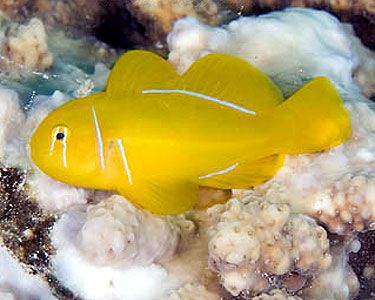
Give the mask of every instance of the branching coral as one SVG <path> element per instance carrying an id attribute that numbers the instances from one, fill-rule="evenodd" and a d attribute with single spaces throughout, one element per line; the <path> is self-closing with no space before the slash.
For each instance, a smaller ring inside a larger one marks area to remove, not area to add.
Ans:
<path id="1" fill-rule="evenodd" d="M 224 206 L 210 208 L 212 226 L 209 231 L 210 238 L 209 245 L 209 263 L 211 268 L 219 273 L 224 287 L 234 295 L 238 295 L 241 291 L 246 290 L 256 293 L 271 287 L 271 282 L 267 279 L 271 276 L 279 276 L 292 271 L 305 275 L 313 275 L 329 267 L 331 260 L 329 252 L 329 242 L 324 229 L 316 224 L 314 220 L 305 216 L 291 214 L 290 208 L 283 204 L 274 204 L 249 198 L 241 202 L 233 199 Z"/>

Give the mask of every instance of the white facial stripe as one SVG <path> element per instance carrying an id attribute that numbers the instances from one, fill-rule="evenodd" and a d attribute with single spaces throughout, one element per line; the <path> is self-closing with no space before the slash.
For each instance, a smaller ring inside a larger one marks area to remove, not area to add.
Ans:
<path id="1" fill-rule="evenodd" d="M 63 133 L 64 133 L 64 137 L 62 141 L 63 144 L 62 157 L 64 167 L 66 168 L 68 164 L 67 163 L 67 134 L 68 136 L 67 128 L 64 128 Z"/>
<path id="2" fill-rule="evenodd" d="M 95 109 L 94 105 L 92 105 L 92 111 L 95 128 L 96 135 L 97 139 L 97 143 L 99 148 L 99 156 L 101 168 L 104 169 L 105 166 L 104 155 L 103 141 L 101 132 Z"/>
<path id="3" fill-rule="evenodd" d="M 117 144 L 118 144 L 121 155 L 123 162 L 124 166 L 130 185 L 132 185 L 132 178 L 131 174 L 127 160 L 125 150 L 123 144 L 122 139 L 118 138 L 120 139 L 117 139 Z"/>
<path id="4" fill-rule="evenodd" d="M 184 94 L 196 97 L 203 99 L 234 109 L 248 114 L 255 115 L 258 113 L 240 106 L 233 103 L 222 100 L 203 94 L 191 91 L 183 90 L 175 89 L 177 90 L 162 90 L 154 89 L 152 90 L 143 90 L 142 92 L 143 94 L 162 93 L 173 93 Z"/>
<path id="5" fill-rule="evenodd" d="M 210 173 L 206 175 L 200 176 L 199 179 L 204 179 L 212 177 L 218 175 L 224 174 L 229 172 L 233 170 L 239 166 L 239 163 L 236 163 L 227 168 L 219 171 Z"/>
<path id="6" fill-rule="evenodd" d="M 49 153 L 50 157 L 53 153 L 54 147 L 57 139 L 56 136 L 59 131 L 60 131 L 60 127 L 57 127 L 54 132 L 53 135 L 50 147 Z"/>

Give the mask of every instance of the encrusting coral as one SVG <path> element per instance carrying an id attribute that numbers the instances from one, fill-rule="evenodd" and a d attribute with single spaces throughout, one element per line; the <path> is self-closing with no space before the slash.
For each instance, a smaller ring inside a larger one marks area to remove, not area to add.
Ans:
<path id="1" fill-rule="evenodd" d="M 347 103 L 351 114 L 353 135 L 348 142 L 332 150 L 317 154 L 310 155 L 289 157 L 284 166 L 272 180 L 253 191 L 238 191 L 234 193 L 241 198 L 247 194 L 258 195 L 271 202 L 282 202 L 291 204 L 294 211 L 305 213 L 324 223 L 331 232 L 342 234 L 368 229 L 371 223 L 375 221 L 375 154 L 375 114 L 366 102 Z"/>
<path id="2" fill-rule="evenodd" d="M 289 203 L 294 211 L 305 213 L 325 223 L 332 232 L 341 233 L 365 229 L 375 220 L 373 209 L 375 201 L 373 177 L 375 158 L 373 154 L 375 150 L 375 115 L 367 99 L 360 95 L 357 83 L 353 78 L 353 74 L 364 72 L 369 75 L 375 70 L 373 58 L 348 28 L 344 26 L 328 13 L 299 9 L 289 9 L 282 12 L 276 12 L 258 17 L 240 18 L 222 27 L 211 27 L 189 18 L 177 21 L 168 38 L 168 43 L 171 50 L 169 59 L 181 73 L 195 60 L 209 52 L 223 52 L 239 56 L 249 61 L 271 76 L 282 89 L 285 94 L 289 94 L 312 77 L 319 75 L 327 76 L 339 86 L 347 107 L 351 113 L 353 137 L 345 144 L 325 152 L 317 154 L 292 156 L 288 157 L 284 166 L 271 181 L 252 191 L 235 191 L 235 195 L 240 198 L 244 195 L 253 194 L 264 197 L 268 201 L 278 203 Z M 358 80 L 365 86 L 361 87 L 369 93 L 373 88 L 365 81 Z M 271 52 L 270 44 L 278 44 L 281 49 Z M 312 49 L 323 55 L 312 55 Z M 332 40 L 336 41 L 333 46 Z"/>
<path id="3" fill-rule="evenodd" d="M 297 296 L 293 296 L 289 295 L 283 291 L 278 289 L 274 289 L 269 292 L 265 293 L 262 293 L 261 295 L 251 298 L 251 300 L 301 300 L 303 299 Z"/>
<path id="4" fill-rule="evenodd" d="M 272 286 L 269 277 L 283 275 L 289 272 L 295 272 L 305 276 L 314 275 L 328 268 L 331 263 L 331 257 L 329 253 L 329 243 L 325 230 L 312 219 L 303 215 L 296 215 L 292 214 L 288 205 L 282 204 L 274 204 L 249 198 L 240 202 L 235 199 L 229 201 L 226 205 L 212 207 L 209 211 L 213 218 L 209 233 L 209 264 L 211 268 L 220 274 L 222 284 L 233 295 L 237 295 L 244 290 L 249 290 L 254 293 L 260 292 Z"/>
<path id="5" fill-rule="evenodd" d="M 263 23 L 279 21 L 278 34 L 273 39 L 260 27 L 247 27 L 249 21 L 244 20 L 222 28 L 205 27 L 198 22 L 182 20 L 177 22 L 170 36 L 171 59 L 181 71 L 194 60 L 206 52 L 224 50 L 231 54 L 243 57 L 272 72 L 276 81 L 287 96 L 314 75 L 329 75 L 340 89 L 352 116 L 353 136 L 348 143 L 324 153 L 288 157 L 284 166 L 271 181 L 254 190 L 235 190 L 233 199 L 226 204 L 214 207 L 205 212 L 191 212 L 186 216 L 160 218 L 134 208 L 120 196 L 85 190 L 75 191 L 35 172 L 27 180 L 28 191 L 45 210 L 57 212 L 60 217 L 52 231 L 52 245 L 46 242 L 35 248 L 23 250 L 43 250 L 46 244 L 56 251 L 49 256 L 56 278 L 72 291 L 66 299 L 163 299 L 184 300 L 229 298 L 227 291 L 218 288 L 219 281 L 232 294 L 239 294 L 238 299 L 297 300 L 299 296 L 308 299 L 346 299 L 355 295 L 359 283 L 348 265 L 346 248 L 338 255 L 334 250 L 335 240 L 329 235 L 331 247 L 323 226 L 329 231 L 341 234 L 351 234 L 356 231 L 370 229 L 374 221 L 374 113 L 368 101 L 358 94 L 360 88 L 351 77 L 357 70 L 363 68 L 357 49 L 351 43 L 350 31 L 341 30 L 343 26 L 323 12 L 304 11 L 310 21 L 304 30 L 312 29 L 306 36 L 311 38 L 309 50 L 303 47 L 307 44 L 298 33 L 305 19 L 294 19 L 291 9 L 287 18 L 281 18 L 277 13 L 255 19 Z M 24 121 L 14 92 L 0 88 L 0 162 L 27 167 L 20 142 L 52 107 L 66 102 L 67 96 L 58 92 L 52 97 L 39 98 Z M 0 295 L 25 298 L 54 299 L 45 283 L 38 286 L 27 273 L 24 280 L 9 282 L 9 278 L 24 278 L 13 272 L 16 261 L 9 268 L 1 261 L 5 271 L 0 277 Z M 8 200 L 4 211 L 27 217 L 22 206 Z M 333 49 L 327 41 L 336 31 L 338 40 Z M 278 37 L 289 37 L 288 43 L 278 43 Z M 26 229 L 23 237 L 33 236 L 33 232 Z M 13 253 L 24 255 L 18 246 Z M 34 212 L 29 220 L 44 220 L 36 217 Z M 295 57 L 300 58 L 299 65 L 295 66 Z M 0 260 L 9 254 L 0 252 Z M 90 90 L 83 86 L 83 95 Z M 13 235 L 16 246 L 18 235 Z M 207 270 L 207 260 L 212 271 Z M 371 275 L 371 265 L 366 272 Z M 34 291 L 29 284 L 39 288 Z M 276 44 L 280 51 L 273 51 Z M 236 32 L 248 32 L 240 36 Z M 16 199 L 15 194 L 8 194 Z"/>
<path id="6" fill-rule="evenodd" d="M 172 292 L 171 295 L 168 296 L 167 300 L 217 300 L 217 294 L 209 291 L 202 285 L 194 284 L 188 284 L 177 290 Z"/>
<path id="7" fill-rule="evenodd" d="M 117 195 L 105 199 L 96 205 L 88 207 L 86 219 L 77 236 L 77 242 L 80 248 L 85 255 L 96 263 L 106 265 L 116 263 L 127 265 L 140 265 L 145 266 L 170 260 L 175 254 L 179 248 L 182 239 L 186 239 L 189 234 L 194 231 L 194 224 L 182 218 L 172 219 L 168 217 L 155 217 L 149 212 L 137 209 L 122 197 Z"/>
<path id="8" fill-rule="evenodd" d="M 20 25 L 16 28 L 13 28 L 5 39 L 2 46 L 2 53 L 7 59 L 6 63 L 10 66 L 17 67 L 23 67 L 30 70 L 43 71 L 51 67 L 53 61 L 53 57 L 48 48 L 47 40 L 48 38 L 43 22 L 36 18 L 32 18 L 27 25 Z"/>

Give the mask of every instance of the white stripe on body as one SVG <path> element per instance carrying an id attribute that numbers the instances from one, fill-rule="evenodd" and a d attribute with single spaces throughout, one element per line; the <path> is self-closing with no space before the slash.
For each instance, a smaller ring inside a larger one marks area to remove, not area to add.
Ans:
<path id="1" fill-rule="evenodd" d="M 132 177 L 130 169 L 128 163 L 124 147 L 122 139 L 118 138 L 117 141 L 118 146 L 120 150 L 121 155 L 124 166 L 128 179 L 130 185 L 132 185 Z"/>
<path id="2" fill-rule="evenodd" d="M 97 143 L 99 148 L 99 153 L 100 165 L 103 170 L 105 166 L 104 151 L 102 135 L 100 128 L 94 105 L 92 105 L 92 112 L 95 128 L 96 135 L 97 139 Z"/>
<path id="3" fill-rule="evenodd" d="M 239 163 L 236 163 L 232 165 L 225 169 L 218 171 L 210 173 L 206 175 L 200 176 L 199 179 L 204 179 L 209 178 L 214 176 L 219 175 L 225 174 L 233 170 L 239 166 Z"/>
<path id="4" fill-rule="evenodd" d="M 187 95 L 192 96 L 206 100 L 237 110 L 247 114 L 256 115 L 257 113 L 253 111 L 233 103 L 222 100 L 203 94 L 191 91 L 177 89 L 167 90 L 152 89 L 150 90 L 143 90 L 142 93 L 145 94 L 162 93 L 160 94 L 167 93 L 172 93 L 183 94 Z"/>

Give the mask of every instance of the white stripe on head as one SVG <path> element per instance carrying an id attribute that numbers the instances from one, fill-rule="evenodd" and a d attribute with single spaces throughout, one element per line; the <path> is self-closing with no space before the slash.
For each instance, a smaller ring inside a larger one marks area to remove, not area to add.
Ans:
<path id="1" fill-rule="evenodd" d="M 233 170 L 239 166 L 239 163 L 236 163 L 232 165 L 225 169 L 218 171 L 210 173 L 206 175 L 200 176 L 199 179 L 204 179 L 219 175 L 227 173 Z"/>
<path id="2" fill-rule="evenodd" d="M 64 131 L 64 137 L 62 141 L 63 145 L 62 158 L 64 167 L 66 168 L 68 166 L 67 159 L 67 137 L 68 133 L 67 128 L 64 128 L 63 133 Z"/>
<path id="3" fill-rule="evenodd" d="M 129 168 L 128 162 L 126 156 L 125 150 L 123 144 L 122 139 L 118 138 L 117 141 L 117 143 L 119 147 L 122 159 L 124 166 L 130 185 L 132 185 L 132 179 L 131 172 Z"/>
<path id="4" fill-rule="evenodd" d="M 52 140 L 50 146 L 49 155 L 51 156 L 53 153 L 54 148 L 57 138 L 56 136 L 60 130 L 60 127 L 57 127 L 54 132 L 53 135 Z"/>
<path id="5" fill-rule="evenodd" d="M 101 132 L 100 127 L 96 113 L 94 105 L 92 105 L 92 112 L 95 128 L 96 135 L 97 139 L 98 149 L 99 147 L 99 153 L 100 165 L 103 170 L 105 166 L 104 154 L 103 141 Z"/>
<path id="6" fill-rule="evenodd" d="M 254 115 L 258 114 L 256 112 L 243 107 L 227 101 L 222 100 L 203 94 L 191 91 L 177 89 L 173 90 L 163 90 L 153 89 L 151 90 L 143 90 L 142 92 L 143 94 L 162 93 L 172 93 L 183 94 L 196 97 L 216 103 L 248 114 Z"/>

